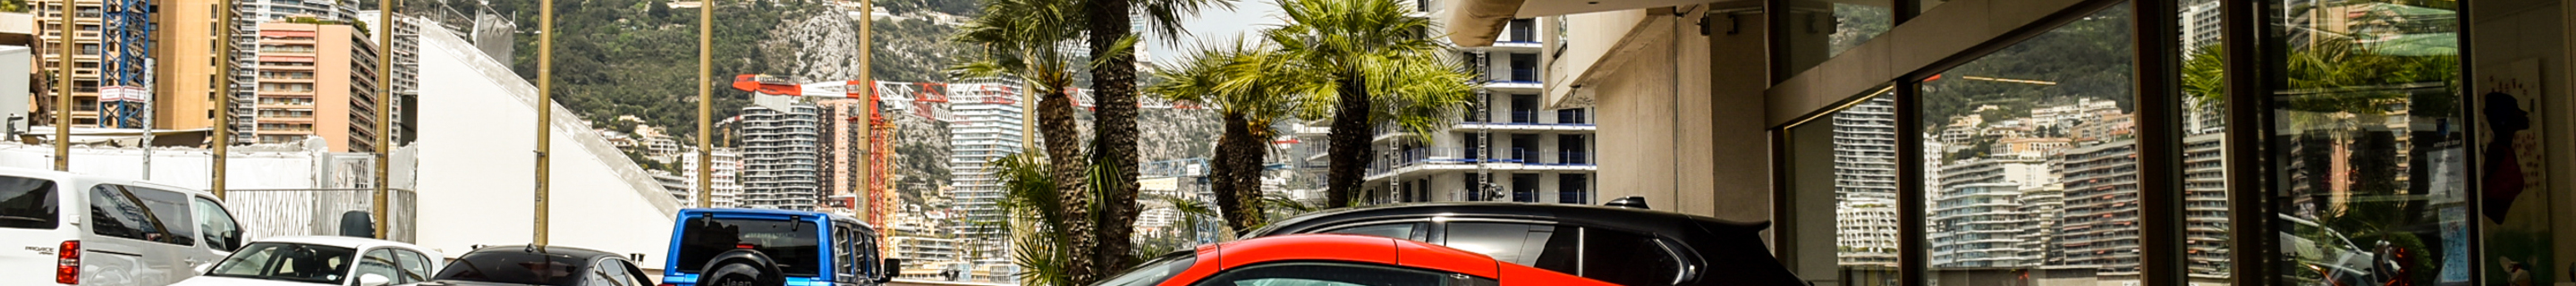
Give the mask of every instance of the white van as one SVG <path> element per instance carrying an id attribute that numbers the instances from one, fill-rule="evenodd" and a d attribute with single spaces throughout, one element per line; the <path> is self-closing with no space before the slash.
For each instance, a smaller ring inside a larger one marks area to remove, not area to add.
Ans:
<path id="1" fill-rule="evenodd" d="M 153 286 L 168 285 L 197 275 L 196 266 L 215 262 L 242 245 L 242 230 L 216 197 L 198 190 L 131 180 L 40 170 L 0 167 L 0 285 L 66 285 Z"/>

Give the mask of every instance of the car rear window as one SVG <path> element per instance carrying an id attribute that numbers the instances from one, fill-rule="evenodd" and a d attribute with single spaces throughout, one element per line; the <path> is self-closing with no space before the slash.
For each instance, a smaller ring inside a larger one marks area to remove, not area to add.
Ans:
<path id="1" fill-rule="evenodd" d="M 52 180 L 0 176 L 0 228 L 54 229 L 59 227 L 59 211 L 56 186 Z"/>
<path id="2" fill-rule="evenodd" d="M 734 249 L 750 249 L 768 256 L 786 276 L 819 277 L 820 268 L 819 227 L 801 220 L 697 217 L 688 219 L 684 224 L 685 229 L 678 243 L 678 263 L 672 266 L 684 273 L 698 273 L 715 256 Z"/>
<path id="3" fill-rule="evenodd" d="M 549 254 L 532 251 L 524 247 L 512 247 L 509 249 L 471 252 L 450 263 L 434 277 L 439 281 L 468 281 L 544 285 L 580 285 L 583 273 L 588 268 L 587 261 L 566 254 Z"/>

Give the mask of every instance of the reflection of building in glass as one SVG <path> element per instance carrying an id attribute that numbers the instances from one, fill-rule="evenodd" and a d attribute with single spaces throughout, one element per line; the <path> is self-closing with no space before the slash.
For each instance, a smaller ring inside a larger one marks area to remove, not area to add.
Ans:
<path id="1" fill-rule="evenodd" d="M 1896 203 L 1893 199 L 1859 198 L 1844 200 L 1836 206 L 1836 226 L 1838 253 L 1838 264 L 1844 266 L 1864 266 L 1897 267 L 1898 257 L 1898 217 Z"/>
<path id="2" fill-rule="evenodd" d="M 1897 251 L 1896 202 L 1897 189 L 1895 108 L 1892 96 L 1883 96 L 1862 102 L 1850 108 L 1837 112 L 1831 117 L 1834 145 L 1835 196 L 1838 201 L 1836 215 L 1839 264 L 1847 266 L 1859 265 L 1895 267 Z"/>
<path id="3" fill-rule="evenodd" d="M 1896 134 L 1895 109 L 1892 98 L 1880 97 L 1838 112 L 1832 117 L 1834 130 L 1835 149 L 1836 197 L 1845 200 L 1860 198 L 1894 199 L 1896 195 Z"/>

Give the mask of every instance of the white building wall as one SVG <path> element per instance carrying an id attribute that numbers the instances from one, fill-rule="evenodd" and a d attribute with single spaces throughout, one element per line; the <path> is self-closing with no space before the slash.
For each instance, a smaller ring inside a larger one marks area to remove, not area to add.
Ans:
<path id="1" fill-rule="evenodd" d="M 422 81 L 439 83 L 423 86 L 420 107 L 420 183 L 419 244 L 445 253 L 463 254 L 473 245 L 508 245 L 532 243 L 535 188 L 534 154 L 536 88 L 455 35 L 439 29 L 427 29 L 422 36 Z M 551 175 L 550 244 L 646 255 L 640 262 L 644 268 L 660 268 L 668 246 L 666 237 L 679 206 L 646 174 L 560 105 L 548 104 L 555 116 L 551 123 Z"/>

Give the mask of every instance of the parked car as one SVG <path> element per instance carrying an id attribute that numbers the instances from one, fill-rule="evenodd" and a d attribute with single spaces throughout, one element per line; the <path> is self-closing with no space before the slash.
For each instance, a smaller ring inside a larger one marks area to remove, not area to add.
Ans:
<path id="1" fill-rule="evenodd" d="M 900 259 L 878 259 L 877 233 L 873 227 L 845 215 L 791 210 L 694 208 L 680 211 L 670 238 L 671 242 L 663 274 L 665 285 L 680 286 L 709 285 L 757 285 L 838 286 L 883 284 L 897 276 Z"/>
<path id="2" fill-rule="evenodd" d="M 217 263 L 199 270 L 203 275 L 183 281 L 173 286 L 259 286 L 338 285 L 366 286 L 409 285 L 426 281 L 439 270 L 443 256 L 434 250 L 407 243 L 365 238 L 333 236 L 292 236 L 268 238 L 251 243 Z"/>
<path id="3" fill-rule="evenodd" d="M 166 285 L 197 276 L 197 267 L 215 262 L 242 245 L 243 231 L 215 196 L 199 190 L 140 181 L 43 170 L 0 168 L 0 285 L 60 285 L 153 286 Z"/>
<path id="4" fill-rule="evenodd" d="M 1192 285 L 1250 285 L 1273 286 L 1309 285 L 1437 286 L 1552 285 L 1577 286 L 1609 286 L 1614 284 L 1501 261 L 1486 255 L 1425 243 L 1378 236 L 1331 234 L 1310 234 L 1257 238 L 1200 247 L 1197 251 L 1176 253 L 1148 261 L 1130 271 L 1102 282 L 1101 286 Z"/>
<path id="5" fill-rule="evenodd" d="M 486 246 L 469 251 L 450 262 L 433 276 L 430 281 L 418 284 L 420 286 L 507 286 L 532 285 L 555 286 L 619 286 L 654 285 L 653 281 L 628 256 L 575 247 L 518 245 L 520 246 Z"/>
<path id="6" fill-rule="evenodd" d="M 1246 233 L 1243 238 L 1312 233 L 1332 233 L 1374 235 L 1431 243 L 1490 255 L 1503 261 L 1629 286 L 1771 285 L 1807 285 L 1772 255 L 1757 233 L 1768 227 L 1768 222 L 1750 223 L 1644 209 L 1642 198 L 1626 198 L 1611 203 L 1627 207 L 1522 203 L 1422 203 L 1343 209 L 1288 218 Z"/>

